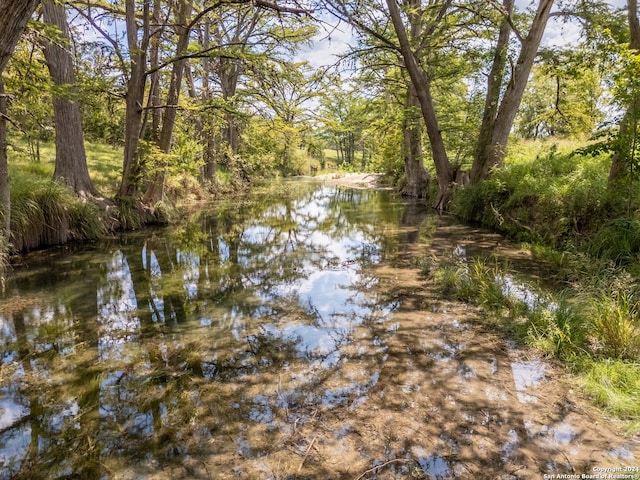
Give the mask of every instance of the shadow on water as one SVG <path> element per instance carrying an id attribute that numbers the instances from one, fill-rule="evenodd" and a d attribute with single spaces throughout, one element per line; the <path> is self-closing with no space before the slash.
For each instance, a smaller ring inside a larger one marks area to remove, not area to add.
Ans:
<path id="1" fill-rule="evenodd" d="M 422 204 L 408 203 L 388 193 L 298 183 L 287 185 L 285 192 L 214 205 L 189 217 L 176 229 L 134 232 L 108 242 L 35 255 L 9 279 L 7 296 L 0 302 L 0 478 L 472 478 L 481 472 L 568 471 L 586 465 L 579 452 L 594 446 L 571 415 L 570 401 L 541 410 L 544 420 L 528 411 L 545 400 L 546 369 L 539 361 L 515 357 L 498 337 L 482 336 L 466 319 L 475 313 L 460 305 L 448 305 L 434 299 L 417 274 L 414 257 L 451 251 L 462 243 L 467 248 L 494 248 L 501 240 L 434 215 Z M 637 459 L 637 446 L 621 442 L 609 446 L 616 463 Z"/>

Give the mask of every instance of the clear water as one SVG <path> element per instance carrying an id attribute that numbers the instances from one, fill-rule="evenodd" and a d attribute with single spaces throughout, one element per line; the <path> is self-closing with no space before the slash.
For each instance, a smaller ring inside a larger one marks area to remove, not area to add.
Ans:
<path id="1" fill-rule="evenodd" d="M 386 286 L 392 279 L 381 277 L 386 269 L 410 267 L 416 254 L 473 248 L 479 238 L 476 231 L 436 216 L 426 205 L 406 202 L 388 192 L 357 190 L 296 182 L 258 191 L 251 196 L 209 205 L 187 216 L 178 227 L 132 232 L 98 244 L 72 246 L 30 255 L 9 276 L 6 295 L 0 299 L 0 478 L 356 478 L 371 465 L 385 467 L 390 479 L 419 473 L 436 478 L 464 477 L 471 464 L 455 460 L 477 440 L 466 441 L 493 425 L 504 430 L 504 438 L 495 441 L 495 463 L 506 464 L 514 460 L 523 437 L 544 438 L 553 449 L 574 443 L 575 432 L 569 423 L 546 427 L 532 422 L 513 427 L 502 422 L 507 396 L 496 378 L 504 371 L 491 353 L 472 364 L 473 333 L 454 316 L 447 317 L 450 326 L 424 330 L 431 314 L 423 312 L 416 326 L 425 355 L 418 356 L 400 341 L 411 329 L 397 317 L 403 294 Z M 512 364 L 513 384 L 521 403 L 537 398 L 527 390 L 544 380 L 544 369 L 534 362 Z M 427 415 L 441 415 L 445 432 L 454 415 L 460 414 L 459 440 L 428 434 Z M 473 412 L 464 406 L 467 397 L 481 399 Z M 443 223 L 455 227 L 442 236 L 437 233 Z M 375 423 L 383 435 L 366 436 Z M 416 286 L 397 286 L 402 292 L 415 291 Z M 627 447 L 619 457 L 635 458 Z M 465 336 L 454 342 L 447 335 Z M 389 420 L 396 432 L 384 426 Z"/>
<path id="2" fill-rule="evenodd" d="M 320 187 L 300 183 L 203 208 L 177 228 L 134 232 L 108 242 L 49 251 L 29 257 L 9 276 L 7 294 L 0 303 L 0 344 L 2 367 L 0 390 L 0 462 L 4 479 L 22 472 L 47 478 L 77 475 L 83 478 L 100 477 L 134 462 L 151 471 L 166 462 L 195 455 L 222 432 L 239 455 L 253 457 L 261 451 L 242 436 L 245 422 L 265 424 L 265 432 L 279 428 L 274 411 L 302 404 L 331 407 L 358 400 L 376 381 L 375 371 L 323 389 L 318 379 L 341 364 L 357 330 L 367 322 L 380 321 L 396 308 L 394 300 L 384 301 L 369 291 L 377 279 L 366 273 L 367 267 L 381 262 L 398 249 L 403 235 L 397 231 L 408 207 L 388 193 Z M 413 205 L 423 216 L 428 209 Z"/>

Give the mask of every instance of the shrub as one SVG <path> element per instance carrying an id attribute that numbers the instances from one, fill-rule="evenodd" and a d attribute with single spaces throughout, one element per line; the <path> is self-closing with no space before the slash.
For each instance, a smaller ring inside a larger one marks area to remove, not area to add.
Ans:
<path id="1" fill-rule="evenodd" d="M 532 152 L 525 152 L 526 144 L 522 144 L 509 153 L 503 167 L 497 170 L 488 178 L 476 185 L 460 190 L 453 199 L 451 206 L 452 211 L 466 220 L 477 221 L 520 241 L 541 242 L 556 247 L 564 247 L 578 239 L 588 237 L 607 215 L 606 205 L 608 154 L 593 155 L 551 146 L 545 154 L 536 155 Z"/>

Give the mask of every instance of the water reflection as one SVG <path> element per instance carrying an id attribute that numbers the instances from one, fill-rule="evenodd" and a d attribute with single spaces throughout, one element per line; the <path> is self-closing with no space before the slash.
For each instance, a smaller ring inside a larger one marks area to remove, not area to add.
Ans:
<path id="1" fill-rule="evenodd" d="M 258 199 L 226 203 L 192 217 L 176 230 L 142 232 L 71 253 L 47 253 L 41 265 L 33 258 L 29 268 L 16 271 L 0 310 L 2 369 L 0 396 L 0 452 L 1 478 L 50 478 L 72 476 L 95 478 L 118 471 L 152 470 L 165 462 L 195 455 L 223 429 L 233 438 L 240 455 L 256 456 L 263 441 L 248 437 L 246 422 L 266 425 L 272 430 L 308 417 L 307 409 L 366 402 L 367 392 L 377 381 L 377 374 L 356 368 L 335 380 L 330 375 L 348 355 L 358 328 L 366 322 L 380 322 L 396 305 L 371 296 L 364 287 L 376 282 L 366 268 L 382 261 L 386 252 L 395 250 L 398 239 L 391 235 L 403 215 L 403 203 L 389 201 L 386 193 L 308 187 L 267 203 Z"/>
<path id="2" fill-rule="evenodd" d="M 458 243 L 439 230 L 443 222 L 420 204 L 408 204 L 387 193 L 295 183 L 278 192 L 259 192 L 253 197 L 223 202 L 190 216 L 176 229 L 139 231 L 102 244 L 44 253 L 13 273 L 0 307 L 0 478 L 303 478 L 357 478 L 354 465 L 362 472 L 384 466 L 391 476 L 428 475 L 435 479 L 466 475 L 471 462 L 459 460 L 478 444 L 484 450 L 495 431 L 505 430 L 485 463 L 502 467 L 514 461 L 525 439 L 571 450 L 582 441 L 576 424 L 562 419 L 544 424 L 505 413 L 510 394 L 495 379 L 507 371 L 501 350 L 491 350 L 475 338 L 474 329 L 436 304 L 422 312 L 417 273 L 396 286 L 395 275 L 413 264 L 413 254 L 433 248 L 452 251 Z M 512 362 L 506 381 L 514 382 L 515 398 L 527 403 L 547 372 L 535 362 Z M 615 451 L 619 458 L 636 458 L 626 444 Z M 436 415 L 443 428 L 434 435 Z M 411 298 L 412 309 L 400 300 Z M 445 219 L 446 228 L 459 228 Z M 462 230 L 468 239 L 475 231 Z"/>

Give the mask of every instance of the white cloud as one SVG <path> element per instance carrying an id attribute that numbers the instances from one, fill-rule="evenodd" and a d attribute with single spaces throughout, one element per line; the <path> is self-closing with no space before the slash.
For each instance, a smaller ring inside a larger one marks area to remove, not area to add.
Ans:
<path id="1" fill-rule="evenodd" d="M 340 55 L 346 53 L 349 49 L 349 45 L 354 41 L 351 27 L 346 24 L 341 24 L 333 27 L 329 24 L 325 24 L 312 40 L 312 45 L 308 47 L 304 47 L 296 56 L 296 60 L 303 61 L 307 61 L 314 67 L 321 67 L 335 64 L 339 59 Z"/>

